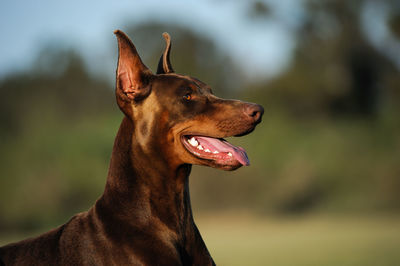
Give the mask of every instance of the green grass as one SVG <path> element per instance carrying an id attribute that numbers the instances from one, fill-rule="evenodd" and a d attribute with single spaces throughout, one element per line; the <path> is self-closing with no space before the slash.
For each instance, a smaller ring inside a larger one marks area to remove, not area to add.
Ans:
<path id="1" fill-rule="evenodd" d="M 358 266 L 378 266 L 400 265 L 400 217 L 346 217 L 316 216 L 297 218 L 257 218 L 236 214 L 232 215 L 199 217 L 197 224 L 217 265 L 227 266 L 244 265 L 248 266 L 255 265 L 296 266 L 306 265 L 331 266 Z"/>

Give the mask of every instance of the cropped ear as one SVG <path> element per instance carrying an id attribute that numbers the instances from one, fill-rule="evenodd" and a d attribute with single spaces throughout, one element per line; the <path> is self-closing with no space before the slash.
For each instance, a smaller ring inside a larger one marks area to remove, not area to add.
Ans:
<path id="1" fill-rule="evenodd" d="M 159 61 L 157 70 L 157 74 L 161 74 L 174 73 L 174 71 L 170 62 L 170 54 L 171 46 L 170 35 L 166 32 L 165 32 L 162 34 L 166 42 L 166 47 Z"/>
<path id="2" fill-rule="evenodd" d="M 136 102 L 146 97 L 150 92 L 149 80 L 152 75 L 152 73 L 143 63 L 135 47 L 132 42 L 126 34 L 119 30 L 115 30 L 114 33 L 116 35 L 118 42 L 118 64 L 116 74 L 116 92 L 117 102 L 122 111 L 126 112 L 126 108 L 132 101 Z"/>

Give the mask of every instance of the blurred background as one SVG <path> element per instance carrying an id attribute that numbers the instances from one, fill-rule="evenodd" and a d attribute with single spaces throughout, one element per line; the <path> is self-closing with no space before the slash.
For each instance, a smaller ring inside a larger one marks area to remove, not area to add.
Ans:
<path id="1" fill-rule="evenodd" d="M 46 231 L 66 221 L 74 214 L 88 209 L 102 193 L 114 139 L 122 117 L 114 98 L 114 77 L 117 59 L 117 44 L 112 30 L 120 28 L 131 37 L 146 65 L 155 71 L 165 42 L 160 35 L 167 30 L 172 36 L 171 60 L 176 72 L 194 76 L 211 85 L 217 96 L 253 101 L 265 106 L 264 122 L 249 136 L 229 140 L 246 148 L 252 166 L 229 172 L 195 166 L 189 179 L 195 218 L 210 251 L 218 265 L 400 265 L 400 1 L 359 0 L 355 1 L 333 0 L 236 1 L 220 0 L 194 1 L 91 1 L 41 1 L 1 0 L 0 7 L 0 245 Z"/>

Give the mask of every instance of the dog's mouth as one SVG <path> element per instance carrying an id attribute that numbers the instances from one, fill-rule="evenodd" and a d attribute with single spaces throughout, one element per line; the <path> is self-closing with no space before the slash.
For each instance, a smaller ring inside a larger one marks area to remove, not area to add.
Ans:
<path id="1" fill-rule="evenodd" d="M 182 138 L 182 142 L 187 150 L 196 157 L 203 159 L 213 161 L 216 165 L 230 166 L 239 165 L 248 166 L 250 163 L 247 155 L 245 150 L 241 147 L 235 146 L 225 140 L 221 138 L 216 138 L 203 136 L 189 135 L 184 135 Z"/>

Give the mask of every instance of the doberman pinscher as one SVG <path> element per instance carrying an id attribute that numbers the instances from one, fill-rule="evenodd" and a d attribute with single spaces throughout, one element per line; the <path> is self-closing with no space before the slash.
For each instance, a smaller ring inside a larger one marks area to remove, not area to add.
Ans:
<path id="1" fill-rule="evenodd" d="M 261 106 L 236 100 L 226 100 L 214 96 L 209 86 L 195 78 L 174 73 L 169 57 L 171 47 L 169 34 L 165 33 L 166 47 L 159 61 L 157 73 L 153 74 L 143 63 L 130 39 L 122 31 L 116 30 L 119 52 L 116 80 L 116 97 L 118 105 L 124 116 L 115 140 L 105 189 L 103 194 L 89 211 L 77 214 L 65 224 L 38 237 L 29 239 L 0 248 L 0 265 L 187 265 L 215 265 L 194 222 L 190 202 L 188 179 L 192 164 L 204 165 L 227 170 L 233 170 L 250 163 L 243 148 L 236 147 L 222 138 L 233 136 L 241 136 L 251 132 L 261 120 L 263 110 Z"/>

